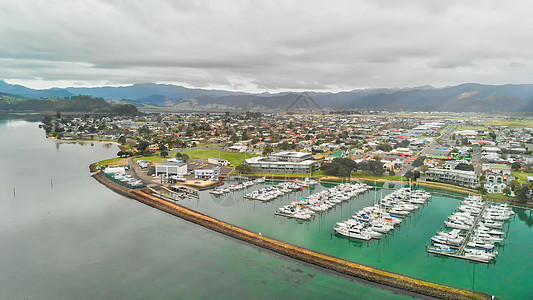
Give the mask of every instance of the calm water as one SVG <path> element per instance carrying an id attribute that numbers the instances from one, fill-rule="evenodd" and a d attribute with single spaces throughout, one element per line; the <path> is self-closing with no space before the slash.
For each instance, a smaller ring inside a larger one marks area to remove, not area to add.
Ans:
<path id="1" fill-rule="evenodd" d="M 331 234 L 334 223 L 347 219 L 364 206 L 371 205 L 376 197 L 391 192 L 394 185 L 386 183 L 379 192 L 370 192 L 320 215 L 312 221 L 300 221 L 279 216 L 274 216 L 273 212 L 279 207 L 308 194 L 309 190 L 282 197 L 268 203 L 242 199 L 243 190 L 222 196 L 215 196 L 202 191 L 200 200 L 182 200 L 182 204 L 205 213 L 256 232 L 307 248 L 378 268 L 447 285 L 484 292 L 505 299 L 533 299 L 533 218 L 530 210 L 515 209 L 516 216 L 511 223 L 505 246 L 501 248 L 495 264 L 488 265 L 457 259 L 441 257 L 428 254 L 425 247 L 429 244 L 431 236 L 441 228 L 448 215 L 459 206 L 462 195 L 458 194 L 454 197 L 435 194 L 429 203 L 404 221 L 401 227 L 385 238 L 367 243 L 351 240 Z M 310 192 L 316 192 L 332 186 L 324 183 Z M 261 188 L 266 185 L 257 185 L 249 190 Z M 436 190 L 429 190 L 435 192 L 443 192 Z"/>
<path id="2" fill-rule="evenodd" d="M 89 176 L 87 164 L 116 155 L 118 148 L 101 145 L 58 144 L 45 139 L 37 124 L 18 120 L 0 120 L 0 299 L 236 299 L 290 299 L 313 298 L 344 299 L 348 298 L 369 299 L 402 299 L 406 297 L 310 267 L 234 240 L 192 224 L 116 194 L 98 183 Z M 269 206 L 247 201 L 217 204 L 206 194 L 200 202 L 186 203 L 225 219 L 236 217 L 235 222 L 301 245 L 307 245 L 325 252 L 330 248 L 337 255 L 353 255 L 354 260 L 371 254 L 368 246 L 329 238 L 329 215 L 312 223 L 300 224 L 280 218 L 273 218 Z M 513 228 L 513 234 L 524 234 Z"/>

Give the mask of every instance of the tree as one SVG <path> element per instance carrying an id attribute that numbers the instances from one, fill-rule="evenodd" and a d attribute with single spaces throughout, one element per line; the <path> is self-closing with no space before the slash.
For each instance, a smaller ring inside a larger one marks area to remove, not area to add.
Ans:
<path id="1" fill-rule="evenodd" d="M 148 128 L 149 127 L 145 125 L 143 126 L 138 129 L 138 133 L 141 134 L 150 134 L 153 132 Z"/>
<path id="2" fill-rule="evenodd" d="M 390 143 L 384 142 L 382 143 L 380 143 L 377 147 L 377 149 L 385 152 L 388 152 L 392 150 L 392 147 Z"/>
<path id="3" fill-rule="evenodd" d="M 46 115 L 43 120 L 42 123 L 46 125 L 51 126 L 51 124 L 52 118 L 48 115 Z"/>
<path id="4" fill-rule="evenodd" d="M 376 159 L 368 161 L 368 163 L 369 171 L 376 175 L 381 175 L 384 173 L 383 164 L 380 160 L 379 160 Z"/>
<path id="5" fill-rule="evenodd" d="M 126 144 L 126 137 L 123 135 L 122 135 L 118 138 L 117 142 L 123 145 Z"/>
<path id="6" fill-rule="evenodd" d="M 262 155 L 266 156 L 272 153 L 273 152 L 273 148 L 269 145 L 267 145 L 263 150 Z"/>
<path id="7" fill-rule="evenodd" d="M 519 202 L 524 203 L 528 201 L 530 190 L 529 186 L 525 185 L 523 185 L 516 191 L 516 198 Z"/>
<path id="8" fill-rule="evenodd" d="M 409 140 L 405 139 L 403 140 L 399 143 L 397 144 L 397 148 L 405 148 L 409 146 L 410 144 Z"/>
<path id="9" fill-rule="evenodd" d="M 504 195 L 509 196 L 511 195 L 511 191 L 510 187 L 505 187 L 502 192 L 503 192 Z"/>
<path id="10" fill-rule="evenodd" d="M 138 143 L 137 148 L 139 151 L 143 151 L 147 149 L 146 148 L 151 144 L 146 141 L 142 141 Z"/>
<path id="11" fill-rule="evenodd" d="M 169 153 L 165 150 L 164 150 L 160 152 L 161 157 L 165 158 L 166 157 L 167 157 Z"/>
<path id="12" fill-rule="evenodd" d="M 147 175 L 151 176 L 151 175 L 155 174 L 155 167 L 152 163 L 148 168 L 147 173 Z"/>
<path id="13" fill-rule="evenodd" d="M 456 170 L 469 171 L 474 171 L 474 166 L 472 164 L 460 163 L 455 167 Z"/>
<path id="14" fill-rule="evenodd" d="M 518 171 L 521 167 L 521 163 L 517 161 L 515 163 L 514 161 L 511 165 L 511 169 L 515 171 Z"/>
<path id="15" fill-rule="evenodd" d="M 415 167 L 419 167 L 425 164 L 424 163 L 424 162 L 426 158 L 425 156 L 420 156 L 418 157 L 413 161 L 412 166 Z"/>
<path id="16" fill-rule="evenodd" d="M 184 153 L 178 153 L 180 152 L 176 153 L 175 157 L 185 163 L 189 160 L 189 156 L 188 155 Z"/>
<path id="17" fill-rule="evenodd" d="M 245 173 L 251 173 L 253 172 L 253 168 L 249 165 L 244 163 L 235 168 L 235 170 L 241 173 L 247 174 Z"/>
<path id="18" fill-rule="evenodd" d="M 250 135 L 248 131 L 249 130 L 244 130 L 242 134 L 242 140 L 247 140 L 251 139 Z"/>

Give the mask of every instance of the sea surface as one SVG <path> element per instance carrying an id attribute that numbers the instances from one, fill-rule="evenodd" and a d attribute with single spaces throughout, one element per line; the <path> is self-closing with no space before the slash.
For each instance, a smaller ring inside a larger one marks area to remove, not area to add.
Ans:
<path id="1" fill-rule="evenodd" d="M 114 193 L 90 177 L 88 167 L 90 163 L 115 156 L 118 147 L 99 143 L 59 143 L 45 138 L 37 123 L 18 119 L 0 120 L 0 299 L 349 299 L 403 299 L 411 297 L 400 292 L 374 286 L 308 265 L 241 242 L 180 219 Z M 276 219 L 269 225 L 281 232 L 285 224 Z M 212 199 L 203 197 L 199 202 L 212 203 Z M 264 218 L 271 216 L 271 212 L 265 211 Z M 350 251 L 358 251 L 346 243 Z M 248 214 L 243 207 L 237 210 Z M 224 211 L 232 208 L 219 207 Z"/>

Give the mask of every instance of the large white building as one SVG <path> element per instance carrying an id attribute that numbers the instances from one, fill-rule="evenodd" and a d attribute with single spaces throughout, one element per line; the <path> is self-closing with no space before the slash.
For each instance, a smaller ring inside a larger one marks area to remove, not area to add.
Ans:
<path id="1" fill-rule="evenodd" d="M 318 166 L 317 162 L 312 159 L 312 153 L 296 152 L 279 152 L 271 154 L 267 157 L 255 157 L 247 159 L 243 162 L 254 168 L 254 171 L 264 173 L 309 173 L 313 165 L 316 167 Z"/>
<path id="2" fill-rule="evenodd" d="M 220 169 L 219 167 L 215 167 L 211 169 L 196 169 L 194 170 L 195 178 L 200 179 L 214 179 L 218 176 L 220 175 Z"/>
<path id="3" fill-rule="evenodd" d="M 176 175 L 180 177 L 185 175 L 187 172 L 187 163 L 167 162 L 157 165 L 156 166 L 155 174 L 158 176 L 162 174 L 169 176 Z"/>
<path id="4" fill-rule="evenodd" d="M 473 187 L 479 184 L 479 181 L 474 171 L 451 170 L 436 168 L 431 168 L 426 171 L 425 177 L 426 175 L 426 180 L 433 181 L 447 182 L 452 184 L 464 186 Z"/>

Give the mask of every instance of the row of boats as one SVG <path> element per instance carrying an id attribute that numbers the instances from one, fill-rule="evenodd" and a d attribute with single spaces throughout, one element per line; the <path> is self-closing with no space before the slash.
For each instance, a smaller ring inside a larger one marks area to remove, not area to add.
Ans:
<path id="1" fill-rule="evenodd" d="M 290 181 L 284 182 L 279 184 L 275 186 L 268 186 L 258 190 L 253 191 L 244 195 L 244 197 L 250 199 L 263 201 L 267 201 L 272 200 L 279 197 L 292 192 L 302 190 L 302 185 L 297 181 Z M 310 180 L 309 183 L 306 183 L 306 186 L 318 184 L 315 180 Z"/>
<path id="2" fill-rule="evenodd" d="M 379 202 L 372 206 L 366 207 L 357 212 L 352 218 L 342 222 L 337 223 L 333 228 L 336 233 L 351 238 L 367 241 L 373 239 L 379 239 L 382 235 L 392 230 L 402 222 L 402 218 L 408 215 L 425 203 L 430 199 L 431 194 L 422 190 L 412 190 L 409 188 L 401 188 L 392 193 L 380 198 Z"/>
<path id="3" fill-rule="evenodd" d="M 264 183 L 266 179 L 265 177 L 261 177 L 254 180 L 248 180 L 238 184 L 234 184 L 230 185 L 227 187 L 221 187 L 213 189 L 210 193 L 216 195 L 222 195 L 230 192 L 244 189 L 260 183 Z"/>
<path id="4" fill-rule="evenodd" d="M 471 195 L 464 199 L 456 212 L 449 216 L 444 223 L 450 230 L 441 231 L 431 238 L 432 245 L 428 250 L 433 253 L 459 257 L 484 262 L 489 262 L 495 259 L 497 252 L 496 247 L 503 244 L 504 240 L 504 233 L 503 228 L 506 222 L 514 213 L 507 204 L 498 204 L 488 203 L 483 200 L 481 196 Z"/>
<path id="5" fill-rule="evenodd" d="M 351 199 L 362 193 L 366 192 L 370 188 L 368 185 L 361 183 L 342 183 L 332 188 L 312 194 L 308 197 L 302 197 L 297 201 L 293 201 L 289 204 L 279 208 L 277 213 L 285 216 L 292 217 L 297 219 L 306 220 L 310 219 L 313 215 L 330 209 L 343 202 Z"/>
<path id="6" fill-rule="evenodd" d="M 116 172 L 118 173 L 112 173 L 106 174 L 109 176 L 117 181 L 118 181 L 126 185 L 134 188 L 143 186 L 144 185 L 142 181 L 141 180 L 136 178 L 129 174 L 121 173 Z"/>

